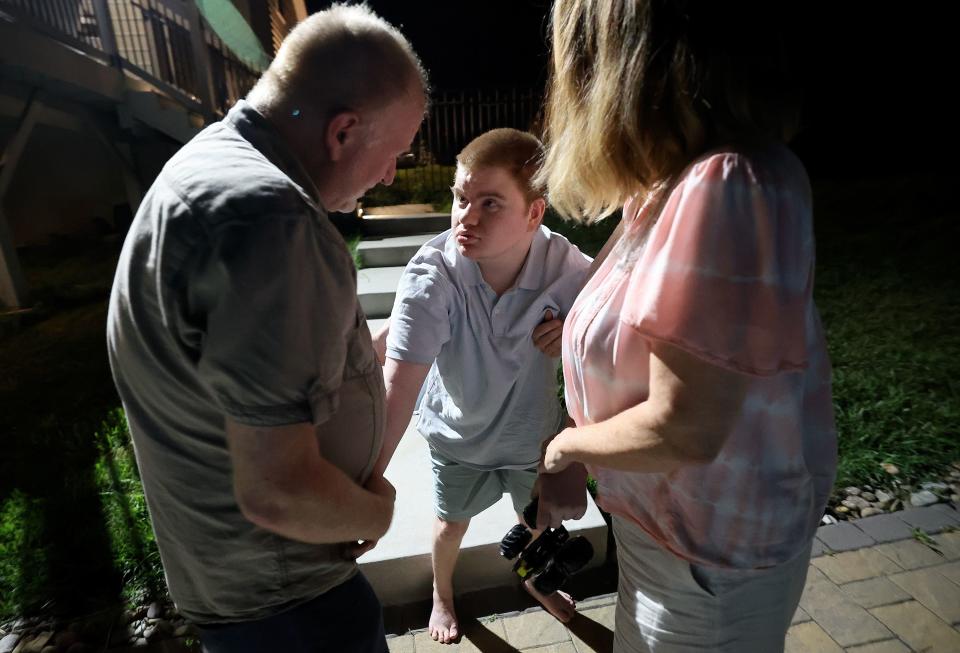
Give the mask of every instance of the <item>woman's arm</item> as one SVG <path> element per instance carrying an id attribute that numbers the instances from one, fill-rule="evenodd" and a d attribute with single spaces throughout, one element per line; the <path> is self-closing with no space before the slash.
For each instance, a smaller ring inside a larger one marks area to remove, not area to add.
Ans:
<path id="1" fill-rule="evenodd" d="M 550 442 L 544 454 L 544 468 L 549 472 L 558 471 L 575 462 L 628 471 L 667 473 L 684 466 L 710 463 L 722 448 L 740 412 L 749 380 L 748 376 L 710 364 L 674 346 L 655 341 L 651 346 L 650 363 L 650 392 L 647 400 L 604 421 L 582 427 L 565 429 Z"/>

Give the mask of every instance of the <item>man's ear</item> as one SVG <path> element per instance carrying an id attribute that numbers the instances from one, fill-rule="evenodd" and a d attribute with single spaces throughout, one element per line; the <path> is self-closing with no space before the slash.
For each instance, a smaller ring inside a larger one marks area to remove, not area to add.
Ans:
<path id="1" fill-rule="evenodd" d="M 344 150 L 353 145 L 358 136 L 358 131 L 360 123 L 360 116 L 354 111 L 344 111 L 334 115 L 328 122 L 325 134 L 325 142 L 331 161 L 337 161 L 342 158 Z"/>
<path id="2" fill-rule="evenodd" d="M 528 213 L 528 230 L 532 231 L 539 227 L 545 215 L 546 203 L 544 198 L 538 196 L 531 204 Z"/>

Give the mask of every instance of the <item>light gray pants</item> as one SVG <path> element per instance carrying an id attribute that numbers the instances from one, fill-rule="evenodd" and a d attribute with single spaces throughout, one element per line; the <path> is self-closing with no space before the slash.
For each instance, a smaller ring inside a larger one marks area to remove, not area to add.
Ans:
<path id="1" fill-rule="evenodd" d="M 614 653 L 685 653 L 705 651 L 724 653 L 782 653 L 786 634 L 804 587 L 810 556 L 810 545 L 796 558 L 776 567 L 758 570 L 730 570 L 694 565 L 663 549 L 638 526 L 628 520 L 613 516 L 613 528 L 616 541 L 619 567 L 618 601 L 615 626 Z"/>

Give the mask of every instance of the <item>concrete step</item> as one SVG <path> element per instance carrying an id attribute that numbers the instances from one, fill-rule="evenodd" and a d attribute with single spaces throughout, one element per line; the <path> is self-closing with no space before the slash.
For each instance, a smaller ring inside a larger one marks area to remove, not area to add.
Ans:
<path id="1" fill-rule="evenodd" d="M 366 238 L 376 237 L 411 235 L 429 233 L 439 233 L 450 227 L 450 213 L 422 213 L 409 215 L 379 215 L 371 216 L 365 215 L 362 220 L 362 230 Z"/>
<path id="2" fill-rule="evenodd" d="M 365 268 L 357 271 L 358 295 L 361 306 L 367 318 L 387 318 L 392 310 L 394 299 L 398 284 L 404 270 L 404 265 L 387 267 Z"/>
<path id="3" fill-rule="evenodd" d="M 398 491 L 392 526 L 375 548 L 360 558 L 361 568 L 385 606 L 405 605 L 429 599 L 432 593 L 431 546 L 434 519 L 431 464 L 427 444 L 415 427 L 417 417 L 414 416 L 385 474 Z M 460 594 L 493 588 L 515 588 L 519 579 L 512 571 L 512 562 L 499 556 L 499 544 L 503 536 L 518 521 L 508 494 L 499 502 L 472 520 L 462 544 L 454 579 L 456 591 Z M 595 553 L 589 567 L 602 565 L 607 548 L 607 526 L 597 508 L 588 497 L 588 511 L 582 519 L 564 524 L 572 536 L 582 535 L 589 538 Z"/>
<path id="4" fill-rule="evenodd" d="M 388 318 L 377 318 L 373 319 L 369 319 L 366 321 L 369 330 L 372 336 L 381 327 L 387 322 Z"/>
<path id="5" fill-rule="evenodd" d="M 420 248 L 424 244 L 436 236 L 436 232 L 409 236 L 398 236 L 364 240 L 359 243 L 358 251 L 361 256 L 361 260 L 363 268 L 399 266 L 405 266 Z"/>

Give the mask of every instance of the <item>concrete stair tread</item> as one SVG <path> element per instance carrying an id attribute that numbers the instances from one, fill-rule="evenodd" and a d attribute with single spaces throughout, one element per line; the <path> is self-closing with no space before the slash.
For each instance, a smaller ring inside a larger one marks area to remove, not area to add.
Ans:
<path id="1" fill-rule="evenodd" d="M 386 267 L 379 267 L 365 268 L 357 271 L 358 290 L 358 294 L 377 292 L 395 292 L 397 284 L 406 266 L 388 266 Z"/>
<path id="2" fill-rule="evenodd" d="M 361 227 L 365 238 L 388 236 L 412 235 L 441 232 L 450 227 L 450 215 L 446 213 L 421 213 L 423 214 L 366 216 L 361 221 Z"/>
<path id="3" fill-rule="evenodd" d="M 358 297 L 362 308 L 367 318 L 384 318 L 388 316 L 392 309 L 396 290 L 400 279 L 404 270 L 404 266 L 365 268 L 357 271 Z"/>
<path id="4" fill-rule="evenodd" d="M 372 335 L 387 322 L 389 318 L 375 318 L 373 319 L 369 319 L 366 321 L 369 330 Z"/>
<path id="5" fill-rule="evenodd" d="M 378 239 L 370 239 L 361 241 L 358 246 L 358 251 L 365 269 L 406 265 L 409 261 L 424 244 L 435 237 L 438 233 L 425 233 L 415 235 L 386 237 Z"/>
<path id="6" fill-rule="evenodd" d="M 446 212 L 429 212 L 407 213 L 402 212 L 394 213 L 382 213 L 384 214 L 366 212 L 363 216 L 363 220 L 396 220 L 414 218 L 430 219 L 439 217 L 448 218 L 450 214 Z"/>
<path id="7" fill-rule="evenodd" d="M 393 236 L 363 240 L 358 245 L 358 250 L 362 252 L 368 250 L 383 249 L 399 247 L 415 246 L 420 247 L 441 232 L 431 233 L 401 236 Z"/>

